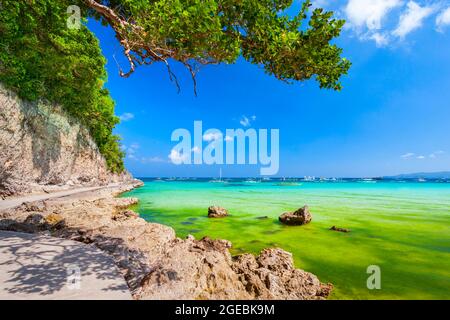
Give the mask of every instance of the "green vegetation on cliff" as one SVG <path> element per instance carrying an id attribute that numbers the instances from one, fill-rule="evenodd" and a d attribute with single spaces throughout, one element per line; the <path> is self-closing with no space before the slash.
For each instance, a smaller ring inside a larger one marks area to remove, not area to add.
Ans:
<path id="1" fill-rule="evenodd" d="M 2 0 L 0 20 L 0 82 L 16 92 L 22 98 L 33 101 L 41 98 L 62 105 L 66 111 L 87 126 L 112 172 L 122 172 L 124 168 L 123 161 L 123 152 L 120 148 L 119 137 L 113 134 L 112 130 L 119 120 L 114 114 L 114 102 L 107 91 L 103 86 L 106 80 L 105 61 L 96 38 L 84 25 L 79 30 L 67 28 L 67 8 L 75 1 L 32 0 L 28 1 Z"/>

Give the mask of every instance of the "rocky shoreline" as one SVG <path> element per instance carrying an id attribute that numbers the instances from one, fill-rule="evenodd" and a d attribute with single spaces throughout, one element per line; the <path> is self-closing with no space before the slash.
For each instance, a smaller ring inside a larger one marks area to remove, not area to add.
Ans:
<path id="1" fill-rule="evenodd" d="M 232 257 L 229 251 L 231 243 L 225 240 L 213 240 L 206 237 L 199 240 L 190 235 L 185 239 L 177 238 L 174 229 L 164 225 L 147 222 L 128 208 L 139 201 L 135 198 L 116 198 L 122 193 L 142 185 L 142 181 L 135 180 L 116 186 L 61 198 L 25 203 L 18 207 L 0 212 L 0 229 L 32 233 L 41 233 L 94 245 L 111 256 L 126 280 L 134 299 L 305 299 L 309 300 L 326 299 L 332 290 L 332 284 L 322 284 L 315 275 L 295 268 L 291 254 L 278 248 L 265 249 L 257 256 L 246 254 Z"/>

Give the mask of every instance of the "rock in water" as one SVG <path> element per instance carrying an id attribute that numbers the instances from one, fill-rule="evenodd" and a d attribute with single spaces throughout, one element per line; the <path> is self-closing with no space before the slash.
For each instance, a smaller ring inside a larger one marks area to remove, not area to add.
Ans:
<path id="1" fill-rule="evenodd" d="M 208 209 L 208 217 L 211 218 L 215 218 L 224 217 L 228 216 L 228 211 L 224 208 L 217 206 L 210 206 Z"/>
<path id="2" fill-rule="evenodd" d="M 289 225 L 303 225 L 308 223 L 312 220 L 312 216 L 309 210 L 309 207 L 305 205 L 304 207 L 299 209 L 294 212 L 288 212 L 284 213 L 279 217 L 279 221 L 284 224 Z"/>
<path id="3" fill-rule="evenodd" d="M 330 229 L 330 230 L 335 231 L 347 233 L 351 231 L 348 229 L 343 228 L 339 228 L 335 226 L 332 226 Z"/>

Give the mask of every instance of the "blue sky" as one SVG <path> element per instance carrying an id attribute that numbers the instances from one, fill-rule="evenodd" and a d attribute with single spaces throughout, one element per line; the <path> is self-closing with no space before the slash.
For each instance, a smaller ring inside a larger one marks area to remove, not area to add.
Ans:
<path id="1" fill-rule="evenodd" d="M 344 89 L 340 92 L 320 90 L 315 81 L 287 85 L 265 74 L 262 68 L 248 63 L 241 59 L 234 65 L 207 66 L 198 73 L 198 97 L 194 96 L 189 73 L 181 66 L 173 62 L 173 69 L 180 81 L 182 91 L 178 94 L 163 65 L 141 67 L 128 79 L 120 78 L 114 57 L 126 69 L 120 46 L 111 30 L 91 21 L 87 24 L 98 36 L 103 51 L 108 61 L 107 68 L 109 75 L 107 86 L 116 102 L 116 113 L 122 117 L 122 122 L 116 129 L 128 154 L 125 161 L 127 169 L 136 176 L 217 176 L 221 167 L 224 176 L 258 176 L 260 165 L 173 165 L 168 156 L 176 143 L 171 141 L 172 131 L 178 128 L 193 129 L 194 120 L 202 120 L 204 129 L 260 128 L 280 130 L 280 168 L 278 176 L 302 176 L 307 175 L 344 177 L 389 175 L 409 172 L 450 170 L 450 1 L 351 0 L 333 1 L 319 0 L 315 4 L 335 11 L 336 15 L 347 20 L 346 28 L 336 43 L 344 49 L 344 55 L 354 64 L 343 80 Z M 301 1 L 295 1 L 292 11 L 297 10 Z"/>

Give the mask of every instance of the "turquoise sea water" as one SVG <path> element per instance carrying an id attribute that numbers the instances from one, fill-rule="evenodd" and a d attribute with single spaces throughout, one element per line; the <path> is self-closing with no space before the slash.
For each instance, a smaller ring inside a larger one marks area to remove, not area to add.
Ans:
<path id="1" fill-rule="evenodd" d="M 145 186 L 123 195 L 137 197 L 141 202 L 134 208 L 145 220 L 169 225 L 175 229 L 180 238 L 192 233 L 197 239 L 206 236 L 230 240 L 233 244 L 232 255 L 246 252 L 257 253 L 265 247 L 280 247 L 293 253 L 296 266 L 317 275 L 322 282 L 331 282 L 336 286 L 331 298 L 338 299 L 450 299 L 450 183 L 388 182 L 305 182 L 285 183 L 274 181 L 256 183 L 236 180 L 220 182 L 196 181 L 168 181 L 144 179 Z M 314 220 L 306 226 L 283 226 L 278 221 L 278 216 L 285 211 L 292 211 L 306 204 L 310 205 Z M 381 270 L 381 290 L 367 290 L 368 265 L 378 265 Z M 220 219 L 207 219 L 207 208 L 211 205 L 219 205 L 228 209 L 231 216 Z M 332 226 L 352 229 L 350 233 L 342 233 L 328 230 Z"/>

